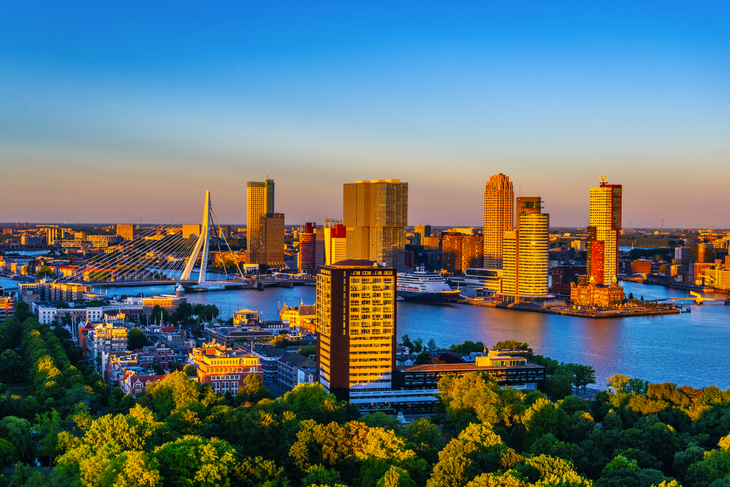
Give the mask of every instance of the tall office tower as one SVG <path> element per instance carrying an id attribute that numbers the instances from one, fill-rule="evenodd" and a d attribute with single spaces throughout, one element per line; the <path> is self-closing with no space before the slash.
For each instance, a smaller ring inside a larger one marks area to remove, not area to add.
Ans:
<path id="1" fill-rule="evenodd" d="M 619 235 L 622 223 L 622 185 L 608 184 L 606 177 L 602 177 L 599 187 L 590 189 L 590 200 L 589 235 L 587 245 L 590 258 L 587 267 L 587 274 L 594 279 L 595 284 L 611 285 L 618 276 L 618 249 Z"/>
<path id="2" fill-rule="evenodd" d="M 408 183 L 402 183 L 397 179 L 358 181 L 356 183 L 344 184 L 343 193 L 343 222 L 347 229 L 347 259 L 356 259 L 371 260 L 398 268 L 404 268 L 405 229 L 407 225 L 408 203 Z"/>
<path id="3" fill-rule="evenodd" d="M 281 213 L 274 213 L 269 216 L 261 214 L 259 222 L 259 241 L 257 259 L 258 257 L 258 264 L 273 268 L 279 269 L 286 268 L 285 259 L 285 216 Z"/>
<path id="4" fill-rule="evenodd" d="M 373 261 L 347 259 L 334 265 L 320 267 L 317 279 L 317 365 L 320 375 L 319 382 L 339 400 L 349 400 L 354 402 L 368 392 L 387 390 L 392 387 L 392 375 L 395 367 L 396 333 L 396 268 L 379 267 Z"/>
<path id="5" fill-rule="evenodd" d="M 491 176 L 486 186 L 484 197 L 484 229 L 483 234 L 484 238 L 483 267 L 491 269 L 503 269 L 503 243 L 504 233 L 513 230 L 514 218 L 514 198 L 513 185 L 503 173 Z"/>
<path id="6" fill-rule="evenodd" d="M 247 189 L 247 263 L 252 264 L 265 264 L 262 254 L 266 252 L 260 247 L 262 240 L 261 227 L 262 217 L 272 217 L 274 214 L 274 191 L 275 187 L 273 179 L 269 179 L 267 172 L 267 179 L 263 182 L 247 182 Z"/>
<path id="7" fill-rule="evenodd" d="M 130 224 L 117 224 L 117 234 L 126 240 L 134 240 L 134 225 Z"/>
<path id="8" fill-rule="evenodd" d="M 315 269 L 320 266 L 325 265 L 325 243 L 324 230 L 323 226 L 318 228 L 315 228 L 314 232 L 316 236 L 315 247 Z"/>
<path id="9" fill-rule="evenodd" d="M 299 234 L 299 248 L 297 265 L 300 271 L 305 272 L 307 271 L 312 272 L 316 269 L 316 224 L 312 222 L 307 222 L 305 225 L 305 231 Z"/>
<path id="10" fill-rule="evenodd" d="M 519 197 L 517 201 L 517 226 L 514 230 L 505 232 L 503 236 L 503 293 L 536 296 L 548 294 L 549 234 L 549 215 L 541 212 L 542 204 L 540 197 Z"/>
<path id="11" fill-rule="evenodd" d="M 417 235 L 416 240 L 413 244 L 420 245 L 424 245 L 424 239 L 431 236 L 431 225 L 425 224 L 421 225 L 416 225 L 414 228 L 414 235 Z"/>
<path id="12" fill-rule="evenodd" d="M 325 265 L 331 265 L 346 259 L 347 254 L 346 227 L 341 224 L 335 224 L 332 226 L 325 226 L 324 231 L 325 257 Z M 325 225 L 327 225 L 328 221 L 325 221 Z"/>

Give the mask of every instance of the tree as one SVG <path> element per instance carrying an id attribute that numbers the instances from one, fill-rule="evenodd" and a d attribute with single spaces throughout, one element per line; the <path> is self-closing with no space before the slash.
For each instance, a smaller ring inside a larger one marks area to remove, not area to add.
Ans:
<path id="1" fill-rule="evenodd" d="M 42 266 L 37 272 L 37 276 L 42 278 L 46 277 L 47 278 L 51 278 L 55 277 L 55 272 L 50 268 L 46 266 Z"/>
<path id="2" fill-rule="evenodd" d="M 508 339 L 506 340 L 499 341 L 491 348 L 494 350 L 500 350 L 504 349 L 515 350 L 523 350 L 527 351 L 531 353 L 532 349 L 529 347 L 528 343 L 523 342 L 513 339 Z"/>
<path id="3" fill-rule="evenodd" d="M 253 458 L 244 458 L 242 462 L 237 465 L 234 470 L 234 485 L 237 487 L 257 487 L 261 486 L 270 487 L 284 487 L 288 486 L 288 481 L 285 475 L 283 467 L 278 467 L 274 461 L 270 460 L 266 460 L 260 456 Z"/>
<path id="4" fill-rule="evenodd" d="M 427 344 L 427 347 L 430 352 L 433 352 L 438 350 L 438 347 L 434 339 L 433 338 L 429 340 Z"/>
<path id="5" fill-rule="evenodd" d="M 402 337 L 401 341 L 401 345 L 402 345 L 406 347 L 411 351 L 409 352 L 414 352 L 414 345 L 407 334 Z"/>
<path id="6" fill-rule="evenodd" d="M 14 306 L 14 316 L 22 323 L 28 318 L 34 316 L 30 310 L 30 306 L 26 302 L 22 301 L 18 301 Z"/>
<path id="7" fill-rule="evenodd" d="M 35 457 L 35 452 L 36 448 L 31 438 L 31 424 L 27 420 L 12 416 L 8 416 L 0 420 L 0 437 L 4 438 L 11 442 L 17 450 L 18 456 L 21 461 L 31 462 Z"/>
<path id="8" fill-rule="evenodd" d="M 146 335 L 143 331 L 136 327 L 129 331 L 128 336 L 128 349 L 130 350 L 141 349 L 150 344 Z"/>
<path id="9" fill-rule="evenodd" d="M 24 375 L 25 365 L 23 360 L 13 349 L 6 349 L 0 356 L 0 382 L 11 383 L 21 381 Z"/>
<path id="10" fill-rule="evenodd" d="M 421 338 L 417 338 L 413 343 L 413 348 L 412 352 L 416 354 L 420 353 L 424 350 L 423 343 L 423 339 Z"/>
<path id="11" fill-rule="evenodd" d="M 578 390 L 582 387 L 585 389 L 586 386 L 590 384 L 595 384 L 596 377 L 596 373 L 594 368 L 590 366 L 579 364 L 570 364 L 573 378 L 573 384 Z"/>

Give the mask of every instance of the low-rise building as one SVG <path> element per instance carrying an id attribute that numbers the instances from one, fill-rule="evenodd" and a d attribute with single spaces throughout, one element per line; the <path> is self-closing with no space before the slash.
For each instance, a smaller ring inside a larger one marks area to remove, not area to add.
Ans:
<path id="1" fill-rule="evenodd" d="M 302 304 L 297 307 L 290 307 L 285 304 L 280 311 L 280 316 L 281 320 L 289 322 L 291 327 L 298 331 L 307 331 L 311 333 L 316 333 L 316 304 L 308 305 Z"/>
<path id="2" fill-rule="evenodd" d="M 12 316 L 14 311 L 14 303 L 11 297 L 0 297 L 0 321 L 3 321 L 8 318 Z"/>
<path id="3" fill-rule="evenodd" d="M 270 383 L 278 380 L 278 361 L 286 352 L 273 346 L 267 345 L 263 346 L 257 346 L 253 348 L 253 355 L 259 358 L 263 372 L 263 379 L 265 383 Z M 245 348 L 242 344 L 238 343 L 234 345 L 238 348 Z"/>
<path id="4" fill-rule="evenodd" d="M 253 310 L 245 309 L 234 312 L 233 318 L 233 322 L 234 326 L 242 326 L 246 325 L 257 324 L 259 320 L 258 312 Z"/>
<path id="5" fill-rule="evenodd" d="M 576 306 L 593 307 L 609 307 L 619 305 L 623 303 L 625 299 L 624 288 L 614 283 L 610 286 L 597 285 L 592 282 L 585 284 L 581 284 L 571 283 L 571 303 Z"/>
<path id="6" fill-rule="evenodd" d="M 316 362 L 296 352 L 289 352 L 280 357 L 277 362 L 278 369 L 277 380 L 282 387 L 288 390 L 293 389 L 296 385 L 304 383 L 309 384 L 315 383 L 317 378 L 317 371 Z"/>
<path id="7" fill-rule="evenodd" d="M 271 331 L 256 327 L 236 327 L 224 326 L 206 325 L 204 328 L 204 336 L 207 341 L 214 341 L 228 347 L 232 347 L 234 342 L 243 342 L 248 343 L 265 341 L 265 339 L 272 339 L 274 336 Z"/>
<path id="8" fill-rule="evenodd" d="M 85 340 L 86 346 L 86 356 L 87 360 L 90 364 L 94 364 L 98 357 L 100 360 L 102 352 L 122 352 L 127 350 L 127 329 L 123 327 L 119 327 L 109 324 L 97 323 L 91 325 L 92 331 L 88 332 Z"/>
<path id="9" fill-rule="evenodd" d="M 197 367 L 198 380 L 203 384 L 211 384 L 215 392 L 224 394 L 229 392 L 235 396 L 243 386 L 243 381 L 248 375 L 257 374 L 263 381 L 263 372 L 259 358 L 246 351 L 239 349 L 232 349 L 221 344 L 213 342 L 205 343 L 199 348 L 194 348 L 189 357 L 191 362 Z"/>

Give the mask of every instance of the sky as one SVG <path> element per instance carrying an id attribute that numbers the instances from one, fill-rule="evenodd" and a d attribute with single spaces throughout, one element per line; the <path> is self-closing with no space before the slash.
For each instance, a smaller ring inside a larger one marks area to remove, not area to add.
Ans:
<path id="1" fill-rule="evenodd" d="M 624 227 L 730 227 L 730 3 L 657 1 L 443 2 L 125 1 L 0 1 L 0 221 L 57 222 L 176 222 L 201 220 L 205 190 L 210 190 L 214 210 L 220 223 L 245 223 L 245 182 L 264 180 L 267 170 L 276 183 L 276 211 L 285 213 L 287 225 L 342 217 L 342 184 L 364 179 L 398 178 L 409 183 L 409 224 L 482 226 L 484 185 L 491 175 L 502 172 L 513 181 L 516 195 L 541 196 L 553 226 L 587 226 L 590 187 L 598 185 L 601 175 L 624 187 Z"/>

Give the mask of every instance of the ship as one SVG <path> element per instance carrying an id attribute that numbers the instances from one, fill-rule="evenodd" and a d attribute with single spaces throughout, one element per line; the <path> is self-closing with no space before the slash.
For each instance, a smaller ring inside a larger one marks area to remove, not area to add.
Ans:
<path id="1" fill-rule="evenodd" d="M 398 273 L 397 288 L 397 296 L 406 301 L 410 301 L 428 303 L 447 304 L 459 296 L 460 291 L 451 289 L 444 278 L 436 273 L 430 272 L 426 272 L 423 267 L 420 267 L 412 273 Z"/>

